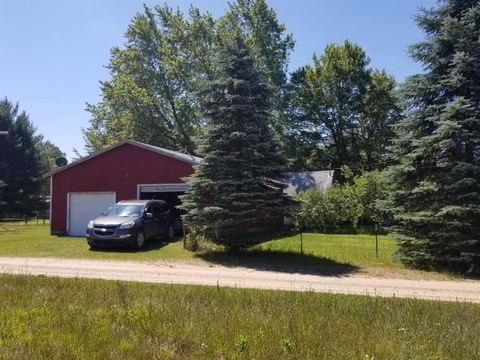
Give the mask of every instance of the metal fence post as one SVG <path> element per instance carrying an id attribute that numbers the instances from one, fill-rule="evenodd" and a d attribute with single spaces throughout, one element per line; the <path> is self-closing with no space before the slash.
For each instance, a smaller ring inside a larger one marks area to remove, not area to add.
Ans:
<path id="1" fill-rule="evenodd" d="M 300 251 L 302 255 L 304 254 L 303 247 L 303 232 L 301 229 L 300 234 Z"/>

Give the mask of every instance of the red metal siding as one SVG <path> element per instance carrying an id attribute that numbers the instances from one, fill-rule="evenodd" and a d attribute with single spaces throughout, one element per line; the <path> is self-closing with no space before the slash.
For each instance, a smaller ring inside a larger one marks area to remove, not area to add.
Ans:
<path id="1" fill-rule="evenodd" d="M 177 183 L 183 182 L 181 178 L 191 175 L 193 171 L 192 165 L 176 159 L 153 152 L 127 143 L 97 156 L 73 167 L 52 175 L 52 202 L 51 225 L 52 233 L 65 233 L 67 217 L 67 193 L 72 192 L 84 192 L 115 191 L 117 201 L 137 198 L 137 184 Z"/>

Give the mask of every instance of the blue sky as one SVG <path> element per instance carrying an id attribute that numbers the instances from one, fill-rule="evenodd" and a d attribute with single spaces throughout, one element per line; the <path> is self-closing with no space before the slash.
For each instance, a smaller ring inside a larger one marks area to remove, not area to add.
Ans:
<path id="1" fill-rule="evenodd" d="M 89 114 L 84 110 L 86 102 L 95 103 L 99 100 L 99 81 L 108 79 L 109 75 L 104 65 L 108 64 L 110 47 L 122 45 L 124 32 L 130 20 L 136 12 L 141 11 L 143 2 L 130 0 L 78 0 L 74 1 L 54 0 L 2 0 L 0 15 L 0 97 L 6 96 L 11 100 L 19 103 L 21 109 L 26 111 L 39 132 L 59 146 L 70 159 L 74 147 L 83 152 L 84 143 L 80 129 L 88 127 Z M 408 45 L 422 39 L 424 35 L 414 23 L 414 16 L 421 6 L 428 7 L 435 6 L 436 0 L 269 0 L 277 15 L 294 37 L 296 45 L 290 60 L 290 71 L 311 62 L 313 53 L 321 54 L 327 43 L 341 43 L 347 38 L 363 47 L 370 58 L 372 67 L 383 68 L 401 82 L 409 75 L 421 71 L 421 65 L 413 62 L 406 51 Z M 228 1 L 218 0 L 176 0 L 165 2 L 171 6 L 186 10 L 190 4 L 210 12 L 217 17 L 224 13 Z M 151 6 L 164 1 L 144 1 Z"/>

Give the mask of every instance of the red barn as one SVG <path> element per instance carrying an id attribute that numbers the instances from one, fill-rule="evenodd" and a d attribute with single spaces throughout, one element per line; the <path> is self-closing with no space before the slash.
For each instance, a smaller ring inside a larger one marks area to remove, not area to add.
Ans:
<path id="1" fill-rule="evenodd" d="M 130 140 L 125 140 L 90 155 L 66 166 L 58 168 L 46 175 L 51 177 L 51 234 L 65 234 L 73 236 L 84 236 L 87 223 L 117 201 L 130 199 L 163 199 L 176 206 L 179 202 L 178 196 L 187 190 L 187 186 L 182 179 L 193 173 L 193 166 L 201 160 L 196 157 Z"/>

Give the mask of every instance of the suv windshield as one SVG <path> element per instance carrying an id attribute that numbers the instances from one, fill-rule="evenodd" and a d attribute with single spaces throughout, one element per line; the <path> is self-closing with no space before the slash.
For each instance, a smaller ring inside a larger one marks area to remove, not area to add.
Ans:
<path id="1" fill-rule="evenodd" d="M 108 209 L 104 214 L 104 216 L 130 216 L 139 217 L 143 214 L 144 206 L 142 205 L 127 205 L 117 204 Z"/>

